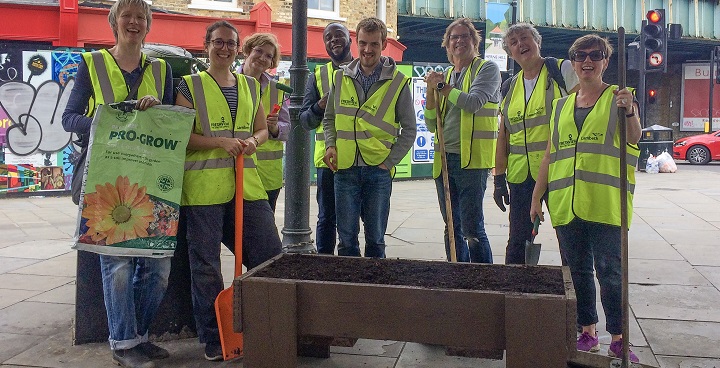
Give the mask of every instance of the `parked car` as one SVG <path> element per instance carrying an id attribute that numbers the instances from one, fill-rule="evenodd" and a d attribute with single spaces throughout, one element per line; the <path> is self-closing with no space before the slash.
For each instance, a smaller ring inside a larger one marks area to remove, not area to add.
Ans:
<path id="1" fill-rule="evenodd" d="M 720 160 L 720 130 L 713 133 L 705 134 L 682 138 L 675 141 L 673 148 L 673 158 L 679 160 L 686 160 L 693 164 L 706 164 L 712 160 Z"/>

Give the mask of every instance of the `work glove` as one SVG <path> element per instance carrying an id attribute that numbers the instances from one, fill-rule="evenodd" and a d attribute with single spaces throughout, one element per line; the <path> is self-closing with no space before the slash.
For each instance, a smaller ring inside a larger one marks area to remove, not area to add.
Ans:
<path id="1" fill-rule="evenodd" d="M 509 205 L 509 195 L 506 178 L 506 174 L 502 173 L 494 176 L 494 188 L 493 197 L 496 204 L 503 212 L 507 211 L 505 205 Z"/>

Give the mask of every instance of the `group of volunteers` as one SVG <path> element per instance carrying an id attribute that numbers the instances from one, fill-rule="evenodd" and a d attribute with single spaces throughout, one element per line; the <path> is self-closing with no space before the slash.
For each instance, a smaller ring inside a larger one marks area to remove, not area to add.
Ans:
<path id="1" fill-rule="evenodd" d="M 611 340 L 609 355 L 622 354 L 621 299 L 619 137 L 617 110 L 623 107 L 627 113 L 628 167 L 637 161 L 640 129 L 638 106 L 631 91 L 602 81 L 613 50 L 607 40 L 593 34 L 578 38 L 569 50 L 570 61 L 541 57 L 541 36 L 532 25 L 522 23 L 511 26 L 503 38 L 505 50 L 523 69 L 501 88 L 501 76 L 498 66 L 479 57 L 480 36 L 470 19 L 457 19 L 447 27 L 442 44 L 452 65 L 445 73 L 429 72 L 424 122 L 433 133 L 442 125 L 457 259 L 462 262 L 492 263 L 493 257 L 484 226 L 483 199 L 488 176 L 494 167 L 494 199 L 503 212 L 509 204 L 510 232 L 505 261 L 509 264 L 524 263 L 524 242 L 530 238 L 534 217 L 544 218 L 540 201 L 545 200 L 559 240 L 563 264 L 569 265 L 577 296 L 578 325 L 583 327 L 577 346 L 582 351 L 598 351 L 594 274 L 596 269 Z M 159 104 L 184 106 L 196 110 L 194 127 L 187 146 L 177 247 L 186 249 L 190 263 L 192 306 L 199 339 L 205 346 L 205 358 L 212 361 L 224 359 L 213 302 L 223 287 L 220 258 L 221 244 L 234 248 L 235 156 L 243 156 L 243 263 L 249 270 L 280 253 L 282 248 L 273 213 L 282 183 L 283 141 L 287 140 L 290 127 L 287 98 L 267 71 L 278 67 L 281 52 L 275 35 L 260 32 L 241 39 L 237 28 L 223 20 L 209 25 L 203 41 L 209 62 L 208 70 L 183 77 L 174 91 L 170 64 L 141 53 L 152 19 L 151 9 L 144 0 L 118 0 L 111 8 L 108 19 L 117 43 L 109 49 L 84 53 L 62 121 L 65 129 L 78 135 L 80 147 L 87 147 L 92 119 L 99 105 L 137 99 L 136 109 L 144 110 Z M 350 31 L 342 24 L 330 23 L 322 34 L 330 62 L 317 67 L 307 84 L 299 119 L 303 128 L 314 132 L 318 212 L 316 244 L 320 254 L 336 254 L 347 256 L 362 256 L 358 238 L 361 219 L 364 227 L 366 257 L 384 258 L 394 168 L 411 149 L 416 133 L 416 118 L 408 77 L 399 72 L 394 60 L 381 54 L 387 45 L 387 26 L 378 18 L 366 18 L 356 25 L 357 58 L 352 56 Z M 148 330 L 167 288 L 171 258 L 131 257 L 99 255 L 113 361 L 124 367 L 154 367 L 154 360 L 169 357 L 168 351 L 148 341 Z M 444 184 L 439 154 L 434 157 L 433 171 L 445 230 L 446 256 L 450 257 Z M 628 200 L 632 208 L 633 170 L 628 170 L 630 186 Z M 240 52 L 246 60 L 237 72 L 233 68 Z"/>

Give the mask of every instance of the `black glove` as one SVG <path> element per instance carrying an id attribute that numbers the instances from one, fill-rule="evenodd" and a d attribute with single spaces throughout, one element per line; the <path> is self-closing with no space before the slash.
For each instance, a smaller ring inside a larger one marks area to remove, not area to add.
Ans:
<path id="1" fill-rule="evenodd" d="M 505 205 L 509 205 L 509 195 L 506 178 L 506 174 L 500 174 L 494 176 L 494 188 L 493 197 L 495 202 L 500 209 L 504 212 L 506 211 Z"/>

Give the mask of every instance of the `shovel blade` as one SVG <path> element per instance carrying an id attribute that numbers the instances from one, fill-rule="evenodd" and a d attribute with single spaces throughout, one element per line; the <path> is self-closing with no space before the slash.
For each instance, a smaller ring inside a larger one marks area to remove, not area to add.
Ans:
<path id="1" fill-rule="evenodd" d="M 233 287 L 231 286 L 219 293 L 215 302 L 215 308 L 224 360 L 226 361 L 232 359 L 243 356 L 243 333 L 234 333 L 233 324 L 233 316 L 234 312 L 233 301 Z"/>
<path id="2" fill-rule="evenodd" d="M 529 241 L 526 241 L 525 246 L 525 264 L 530 265 L 536 265 L 538 264 L 541 248 L 541 244 L 533 243 Z"/>

